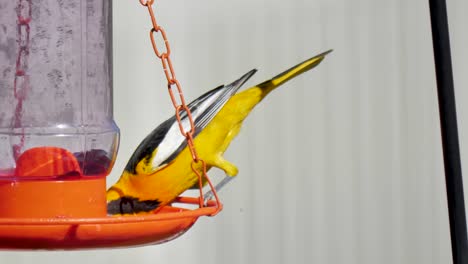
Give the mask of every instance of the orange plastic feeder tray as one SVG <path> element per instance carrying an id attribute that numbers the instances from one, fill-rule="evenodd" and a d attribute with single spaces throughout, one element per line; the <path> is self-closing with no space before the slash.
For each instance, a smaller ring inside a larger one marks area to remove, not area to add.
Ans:
<path id="1" fill-rule="evenodd" d="M 17 171 L 23 174 L 13 179 L 0 179 L 0 249 L 43 249 L 48 250 L 65 249 L 69 250 L 78 249 L 107 248 L 160 244 L 176 238 L 186 232 L 197 220 L 201 216 L 213 216 L 223 208 L 218 200 L 209 202 L 203 207 L 196 209 L 190 209 L 166 206 L 154 214 L 145 214 L 118 216 L 107 216 L 106 193 L 106 185 L 105 176 L 87 178 L 79 175 L 74 179 L 61 180 L 56 178 L 37 177 L 28 166 L 40 167 L 41 175 L 45 171 L 62 172 L 66 170 L 74 170 L 76 166 L 73 155 L 60 150 L 59 160 L 60 164 L 67 160 L 68 164 L 57 165 L 57 161 L 48 163 L 38 160 L 25 159 L 29 165 L 22 165 L 20 157 L 17 163 Z M 187 197 L 179 197 L 174 203 L 193 205 L 199 205 L 201 198 Z M 38 148 L 30 150 L 36 154 L 46 150 L 50 152 L 50 148 Z M 25 157 L 33 153 L 24 152 Z"/>
<path id="2" fill-rule="evenodd" d="M 80 218 L 0 218 L 0 249 L 44 249 L 48 250 L 65 249 L 69 250 L 76 249 L 110 248 L 149 245 L 153 245 L 167 242 L 178 237 L 184 233 L 197 221 L 198 217 L 216 214 L 219 210 L 215 201 L 209 201 L 207 207 L 191 210 L 167 206 L 156 214 L 130 216 L 110 217 Z M 198 204 L 198 198 L 181 197 L 177 202 L 189 204 Z"/>

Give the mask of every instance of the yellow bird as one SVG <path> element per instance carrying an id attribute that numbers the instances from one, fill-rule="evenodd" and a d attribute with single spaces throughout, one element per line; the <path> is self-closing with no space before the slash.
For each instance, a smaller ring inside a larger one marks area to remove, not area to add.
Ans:
<path id="1" fill-rule="evenodd" d="M 182 193 L 193 186 L 197 186 L 198 178 L 192 170 L 192 156 L 184 137 L 180 132 L 176 117 L 173 116 L 161 124 L 144 139 L 133 154 L 125 168 L 120 178 L 107 192 L 107 209 L 109 214 L 130 214 L 148 212 L 153 212 L 165 205 L 169 204 Z M 214 167 L 222 169 L 227 175 L 232 177 L 238 175 L 238 170 L 236 166 L 223 158 L 224 153 L 233 139 L 238 133 L 243 121 L 255 106 L 268 94 L 274 89 L 292 78 L 317 66 L 331 50 L 307 60 L 264 82 L 238 93 L 237 91 L 256 71 L 255 69 L 247 73 L 239 79 L 229 85 L 216 88 L 204 94 L 192 102 L 188 106 L 192 114 L 195 126 L 194 144 L 199 157 L 207 163 L 207 169 Z M 182 117 L 183 126 L 188 131 L 191 125 L 185 113 Z M 201 163 L 198 163 L 196 169 L 201 170 Z"/>

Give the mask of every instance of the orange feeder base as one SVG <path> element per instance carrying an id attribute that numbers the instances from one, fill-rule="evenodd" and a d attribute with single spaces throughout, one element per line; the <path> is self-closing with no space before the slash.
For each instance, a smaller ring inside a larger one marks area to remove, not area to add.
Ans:
<path id="1" fill-rule="evenodd" d="M 122 247 L 155 244 L 163 243 L 178 237 L 189 229 L 200 216 L 213 216 L 223 208 L 218 199 L 209 202 L 206 206 L 193 210 L 168 206 L 164 207 L 155 214 L 147 214 L 123 216 L 116 217 L 107 215 L 106 192 L 106 180 L 105 176 L 97 177 L 79 176 L 79 167 L 78 163 L 72 154 L 63 149 L 52 147 L 41 147 L 28 150 L 21 155 L 17 162 L 16 177 L 0 179 L 0 249 L 43 249 L 47 250 L 66 249 L 84 249 Z M 181 198 L 176 199 L 176 203 L 198 205 L 200 198 Z M 64 180 L 59 180 L 52 175 L 70 175 Z"/>
<path id="2" fill-rule="evenodd" d="M 25 180 L 21 181 L 9 180 L 0 180 L 0 218 L 39 218 L 54 218 L 77 217 L 101 217 L 106 216 L 106 180 L 103 176 L 98 178 L 60 181 L 52 180 Z"/>
<path id="3" fill-rule="evenodd" d="M 101 248 L 110 248 L 134 246 L 151 245 L 167 242 L 178 237 L 187 231 L 196 221 L 198 217 L 214 215 L 221 210 L 221 205 L 213 201 L 209 201 L 206 207 L 191 210 L 169 206 L 165 207 L 156 214 L 110 217 L 74 218 L 0 218 L 0 249 L 33 250 L 71 250 Z M 199 198 L 180 197 L 177 202 L 188 204 L 198 204 Z"/>
<path id="4" fill-rule="evenodd" d="M 106 215 L 106 189 L 105 177 L 62 181 L 52 180 L 25 180 L 21 181 L 7 180 L 0 180 L 0 249 L 67 250 L 137 246 L 163 243 L 176 238 L 186 232 L 196 221 L 201 216 L 207 216 L 214 215 L 221 210 L 221 204 L 214 201 L 209 201 L 207 206 L 192 210 L 168 206 L 164 207 L 155 214 L 132 215 L 115 217 Z M 199 205 L 199 198 L 180 197 L 175 202 L 182 204 Z"/>

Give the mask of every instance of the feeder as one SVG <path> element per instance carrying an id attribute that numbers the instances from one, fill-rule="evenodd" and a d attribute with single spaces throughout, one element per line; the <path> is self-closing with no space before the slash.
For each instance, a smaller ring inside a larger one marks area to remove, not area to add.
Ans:
<path id="1" fill-rule="evenodd" d="M 192 210 L 167 206 L 155 214 L 114 217 L 106 216 L 106 176 L 110 173 L 117 154 L 119 139 L 119 130 L 113 120 L 112 87 L 112 69 L 111 0 L 74 1 L 45 0 L 41 1 L 17 0 L 3 2 L 0 9 L 0 63 L 0 249 L 71 249 L 130 246 L 165 242 L 182 234 L 195 223 L 199 216 L 215 214 L 220 207 L 219 203 L 210 202 L 204 207 Z M 178 198 L 177 203 L 198 204 L 198 198 Z"/>

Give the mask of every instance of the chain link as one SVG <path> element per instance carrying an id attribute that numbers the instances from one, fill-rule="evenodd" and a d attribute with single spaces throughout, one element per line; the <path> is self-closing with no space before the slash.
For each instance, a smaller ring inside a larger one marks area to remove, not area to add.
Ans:
<path id="1" fill-rule="evenodd" d="M 19 0 L 17 7 L 17 32 L 18 54 L 16 62 L 16 67 L 14 83 L 14 94 L 17 99 L 24 97 L 24 91 L 20 92 L 18 88 L 21 87 L 22 91 L 28 83 L 27 82 L 28 77 L 27 73 L 29 52 L 30 36 L 30 32 L 31 12 L 32 12 L 31 5 L 31 0 Z"/>
<path id="2" fill-rule="evenodd" d="M 23 110 L 23 102 L 26 96 L 27 89 L 29 86 L 28 63 L 30 48 L 30 23 L 32 19 L 32 0 L 19 0 L 16 8 L 17 14 L 17 33 L 18 53 L 17 57 L 13 88 L 14 88 L 14 96 L 17 102 L 15 112 L 12 128 L 18 128 L 22 127 L 21 122 Z M 25 141 L 24 129 L 22 128 L 22 135 L 19 144 L 13 145 L 13 149 L 15 160 L 19 156 L 24 145 Z"/>
<path id="3" fill-rule="evenodd" d="M 186 103 L 180 83 L 177 79 L 171 59 L 170 60 L 171 50 L 170 45 L 165 31 L 157 22 L 153 9 L 154 0 L 139 0 L 140 4 L 148 8 L 148 10 L 151 20 L 153 26 L 150 31 L 150 39 L 155 54 L 161 61 L 163 70 L 168 83 L 167 85 L 170 98 L 175 110 L 175 114 L 181 134 L 186 138 L 187 145 L 191 153 L 192 159 L 191 167 L 193 172 L 197 175 L 200 189 L 199 204 L 202 208 L 204 200 L 202 191 L 203 185 L 203 178 L 206 179 L 214 195 L 218 205 L 219 210 L 215 214 L 221 209 L 221 205 L 215 189 L 207 175 L 207 167 L 206 162 L 201 159 L 198 155 L 194 144 L 195 124 L 190 110 Z M 155 39 L 158 33 L 161 36 L 164 42 L 164 50 L 160 50 Z M 182 113 L 185 113 L 189 121 L 190 128 L 187 132 L 182 122 Z M 197 169 L 197 165 L 201 168 L 201 172 Z"/>

